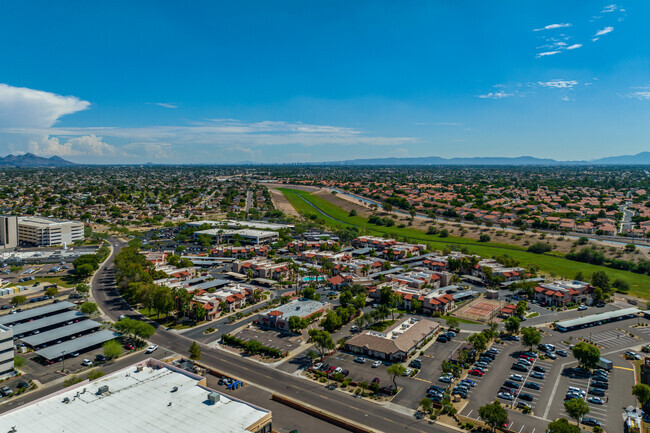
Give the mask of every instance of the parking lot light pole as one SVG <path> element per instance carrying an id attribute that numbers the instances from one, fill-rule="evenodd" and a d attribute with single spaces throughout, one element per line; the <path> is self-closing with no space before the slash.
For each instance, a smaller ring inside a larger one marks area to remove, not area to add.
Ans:
<path id="1" fill-rule="evenodd" d="M 62 371 L 65 375 L 65 351 L 62 351 Z"/>

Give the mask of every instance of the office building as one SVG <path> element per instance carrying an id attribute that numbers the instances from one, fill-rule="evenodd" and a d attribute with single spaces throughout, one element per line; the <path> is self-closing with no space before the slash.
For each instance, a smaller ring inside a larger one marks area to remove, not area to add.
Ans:
<path id="1" fill-rule="evenodd" d="M 9 327 L 0 324 L 0 379 L 3 379 L 12 376 L 14 372 L 14 365 L 13 330 Z"/>
<path id="2" fill-rule="evenodd" d="M 64 244 L 68 245 L 78 241 L 84 241 L 84 227 L 83 223 L 68 221 L 64 221 L 41 217 L 20 217 L 18 220 L 18 243 L 26 245 L 44 247 Z"/>
<path id="3" fill-rule="evenodd" d="M 17 216 L 0 216 L 0 250 L 8 250 L 13 249 L 17 247 L 18 241 Z"/>

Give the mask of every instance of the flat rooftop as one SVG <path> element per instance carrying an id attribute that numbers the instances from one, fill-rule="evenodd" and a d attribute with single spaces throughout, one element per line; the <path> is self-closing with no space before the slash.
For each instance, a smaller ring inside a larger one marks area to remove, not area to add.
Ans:
<path id="1" fill-rule="evenodd" d="M 15 409 L 0 416 L 0 431 L 10 431 L 15 426 L 15 432 L 55 432 L 78 433 L 150 432 L 171 433 L 185 432 L 246 433 L 249 427 L 271 421 L 270 411 L 215 391 L 204 386 L 204 378 L 166 364 L 150 359 L 140 363 L 143 367 L 141 372 L 134 365 L 105 376 L 93 382 L 84 382 Z M 207 396 L 211 391 L 218 401 L 212 403 Z M 109 391 L 102 393 L 98 392 L 101 386 L 107 386 Z"/>
<path id="2" fill-rule="evenodd" d="M 108 330 L 101 330 L 103 331 L 96 332 L 68 341 L 50 346 L 35 352 L 38 355 L 46 359 L 51 360 L 61 357 L 64 354 L 68 355 L 70 353 L 82 351 L 88 348 L 102 344 L 110 340 L 117 338 L 120 335 Z"/>
<path id="3" fill-rule="evenodd" d="M 83 314 L 77 311 L 67 311 L 52 316 L 48 316 L 43 318 L 12 326 L 13 331 L 15 335 L 25 334 L 51 326 L 52 326 L 69 321 L 80 320 L 86 318 Z"/>
<path id="4" fill-rule="evenodd" d="M 27 320 L 32 318 L 46 315 L 73 308 L 75 304 L 65 301 L 63 302 L 53 303 L 40 307 L 34 308 L 17 313 L 0 316 L 0 324 L 4 325 L 8 325 Z"/>
<path id="5" fill-rule="evenodd" d="M 632 308 L 627 308 L 618 310 L 601 313 L 593 314 L 578 318 L 559 322 L 555 322 L 557 327 L 570 328 L 587 324 L 619 317 L 629 315 L 633 315 L 637 314 L 642 311 L 635 307 L 630 307 Z"/>
<path id="6" fill-rule="evenodd" d="M 91 320 L 82 320 L 82 321 L 65 326 L 60 327 L 52 330 L 27 337 L 21 339 L 21 341 L 30 346 L 33 347 L 39 346 L 46 343 L 69 337 L 76 334 L 100 327 L 100 324 Z"/>
<path id="7" fill-rule="evenodd" d="M 299 299 L 268 310 L 265 313 L 276 311 L 281 312 L 283 319 L 287 319 L 292 316 L 305 317 L 315 313 L 320 310 L 326 307 L 327 304 L 323 302 L 306 299 Z"/>

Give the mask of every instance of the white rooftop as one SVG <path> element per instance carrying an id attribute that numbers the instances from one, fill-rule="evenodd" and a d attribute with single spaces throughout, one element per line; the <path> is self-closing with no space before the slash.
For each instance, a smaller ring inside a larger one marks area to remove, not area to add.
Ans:
<path id="1" fill-rule="evenodd" d="M 65 432 L 69 433 L 120 432 L 186 432 L 245 433 L 247 428 L 270 414 L 267 410 L 217 392 L 219 401 L 213 403 L 208 398 L 208 394 L 214 391 L 198 384 L 203 378 L 165 364 L 150 359 L 140 364 L 145 365 L 142 371 L 138 372 L 135 365 L 111 374 L 91 383 L 85 382 L 12 410 L 0 416 L 0 431 L 10 431 L 15 426 L 15 432 Z M 108 386 L 108 392 L 98 393 L 101 386 Z M 163 368 L 154 368 L 159 363 Z"/>

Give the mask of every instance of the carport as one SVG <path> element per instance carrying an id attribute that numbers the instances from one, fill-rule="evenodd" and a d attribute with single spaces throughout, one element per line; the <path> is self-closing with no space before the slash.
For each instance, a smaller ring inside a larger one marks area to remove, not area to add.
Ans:
<path id="1" fill-rule="evenodd" d="M 99 323 L 89 320 L 84 320 L 73 324 L 59 327 L 53 330 L 27 337 L 21 339 L 25 344 L 33 348 L 35 348 L 45 344 L 68 338 L 74 335 L 96 329 L 100 327 Z"/>
<path id="2" fill-rule="evenodd" d="M 14 336 L 17 336 L 23 334 L 28 334 L 38 330 L 39 332 L 44 329 L 64 323 L 68 321 L 85 319 L 85 317 L 82 313 L 75 311 L 68 311 L 63 313 L 20 324 L 12 327 Z"/>
<path id="3" fill-rule="evenodd" d="M 62 356 L 77 352 L 86 351 L 118 337 L 118 334 L 108 330 L 104 330 L 86 335 L 73 340 L 68 341 L 45 348 L 40 350 L 35 353 L 45 359 L 51 361 L 56 359 Z"/>
<path id="4" fill-rule="evenodd" d="M 70 309 L 74 307 L 75 304 L 65 301 L 63 302 L 53 303 L 43 306 L 12 314 L 8 314 L 0 317 L 0 324 L 5 326 L 29 320 L 43 317 L 57 313 L 61 311 Z"/>
<path id="5" fill-rule="evenodd" d="M 633 316 L 641 312 L 638 308 L 632 307 L 618 310 L 595 314 L 590 315 L 574 319 L 558 322 L 555 325 L 558 330 L 563 332 L 571 330 L 585 325 L 589 325 L 598 322 L 606 322 L 615 319 L 622 318 L 629 315 Z"/>

